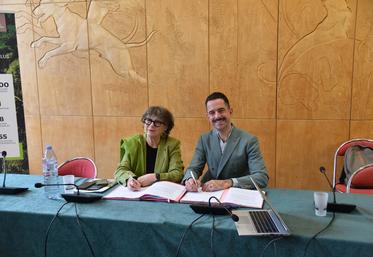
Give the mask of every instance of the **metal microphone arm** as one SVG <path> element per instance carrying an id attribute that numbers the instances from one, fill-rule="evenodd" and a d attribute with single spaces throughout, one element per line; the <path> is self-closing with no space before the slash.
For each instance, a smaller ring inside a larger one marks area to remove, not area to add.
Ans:
<path id="1" fill-rule="evenodd" d="M 46 186 L 74 186 L 77 190 L 77 195 L 81 194 L 80 193 L 79 188 L 76 184 L 69 183 L 53 184 L 47 184 L 39 183 L 35 183 L 35 185 L 33 185 L 37 188 L 40 188 Z"/>
<path id="2" fill-rule="evenodd" d="M 3 182 L 3 186 L 1 187 L 5 187 L 6 179 L 7 172 L 6 171 L 5 160 L 7 153 L 6 151 L 2 151 L 2 158 L 3 156 L 2 160 L 3 158 L 2 163 L 2 168 L 4 175 Z"/>
<path id="3" fill-rule="evenodd" d="M 34 187 L 39 188 L 46 186 L 74 186 L 77 190 L 77 194 L 61 194 L 62 197 L 68 202 L 86 203 L 90 203 L 101 199 L 103 195 L 93 194 L 94 193 L 90 194 L 84 193 L 80 194 L 79 187 L 75 184 L 69 183 L 63 184 L 65 183 L 57 184 L 51 184 L 35 183 Z"/>

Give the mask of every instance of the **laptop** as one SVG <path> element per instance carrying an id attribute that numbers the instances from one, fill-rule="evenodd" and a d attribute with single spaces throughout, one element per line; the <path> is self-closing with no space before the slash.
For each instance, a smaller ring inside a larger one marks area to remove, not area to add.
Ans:
<path id="1" fill-rule="evenodd" d="M 249 235 L 254 236 L 260 236 L 273 235 L 286 236 L 290 235 L 290 230 L 284 222 L 277 211 L 275 210 L 270 202 L 263 192 L 252 178 L 250 177 L 251 180 L 257 190 L 260 194 L 264 201 L 269 205 L 270 209 L 236 210 L 232 212 L 239 217 L 239 221 L 235 223 L 239 236 Z"/>

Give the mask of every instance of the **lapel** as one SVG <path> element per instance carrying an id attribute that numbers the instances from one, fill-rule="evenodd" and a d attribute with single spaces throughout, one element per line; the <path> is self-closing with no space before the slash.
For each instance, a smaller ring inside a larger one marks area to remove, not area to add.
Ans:
<path id="1" fill-rule="evenodd" d="M 236 146 L 239 142 L 239 138 L 236 130 L 234 126 L 232 129 L 232 132 L 230 136 L 227 141 L 225 148 L 220 160 L 217 172 L 217 177 L 219 176 L 225 166 L 227 162 L 231 156 Z M 217 139 L 219 150 L 220 148 L 219 142 Z"/>
<path id="2" fill-rule="evenodd" d="M 214 173 L 216 173 L 218 170 L 219 164 L 221 160 L 222 156 L 219 140 L 217 133 L 215 130 L 213 130 L 210 136 L 211 138 L 211 149 L 215 149 L 216 149 L 215 151 L 213 150 L 212 153 L 213 160 L 216 160 L 213 162 L 217 164 L 214 165 L 218 165 L 214 168 L 216 169 Z"/>
<path id="3" fill-rule="evenodd" d="M 140 151 L 141 156 L 139 156 L 140 159 L 138 160 L 139 170 L 143 173 L 141 174 L 145 174 L 146 164 L 146 145 L 145 136 L 141 135 L 139 138 L 139 142 L 141 146 L 141 153 Z"/>
<path id="4" fill-rule="evenodd" d="M 164 154 L 167 152 L 166 141 L 167 141 L 166 137 L 162 136 L 161 137 L 157 152 L 156 160 L 154 169 L 159 172 L 161 171 L 164 163 L 165 159 L 164 157 L 168 155 Z"/>

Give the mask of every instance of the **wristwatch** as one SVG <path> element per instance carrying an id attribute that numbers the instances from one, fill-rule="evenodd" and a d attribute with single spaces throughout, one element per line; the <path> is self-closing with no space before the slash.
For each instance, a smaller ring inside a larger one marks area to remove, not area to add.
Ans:
<path id="1" fill-rule="evenodd" d="M 160 181 L 160 173 L 156 173 L 155 176 L 156 174 L 156 181 Z"/>

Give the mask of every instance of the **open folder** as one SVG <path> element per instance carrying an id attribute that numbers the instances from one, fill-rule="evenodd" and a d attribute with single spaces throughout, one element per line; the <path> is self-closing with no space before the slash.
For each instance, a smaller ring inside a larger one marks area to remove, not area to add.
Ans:
<path id="1" fill-rule="evenodd" d="M 210 197 L 214 196 L 219 199 L 221 203 L 227 206 L 247 207 L 256 208 L 263 208 L 263 200 L 259 193 L 255 190 L 249 190 L 232 187 L 228 189 L 212 192 L 187 192 L 184 186 L 176 183 L 165 181 L 161 181 L 155 183 L 148 187 L 142 188 L 138 191 L 131 191 L 126 187 L 119 185 L 103 197 L 104 199 L 115 200 L 143 200 L 154 201 L 173 202 L 193 204 L 208 204 Z M 217 204 L 216 199 L 211 199 L 211 204 Z"/>

